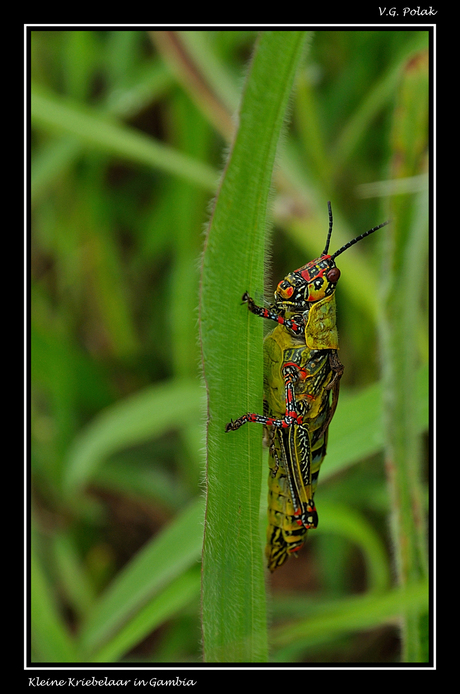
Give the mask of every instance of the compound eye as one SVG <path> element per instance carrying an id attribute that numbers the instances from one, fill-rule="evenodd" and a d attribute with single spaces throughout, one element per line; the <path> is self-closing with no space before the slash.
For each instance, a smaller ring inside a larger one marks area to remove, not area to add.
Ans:
<path id="1" fill-rule="evenodd" d="M 278 285 L 277 288 L 277 292 L 281 297 L 285 299 L 289 299 L 293 294 L 294 290 L 293 286 L 286 280 L 282 280 Z"/>
<path id="2" fill-rule="evenodd" d="M 326 276 L 328 280 L 331 284 L 333 284 L 337 283 L 337 282 L 340 277 L 340 271 L 337 267 L 333 267 L 327 272 Z"/>

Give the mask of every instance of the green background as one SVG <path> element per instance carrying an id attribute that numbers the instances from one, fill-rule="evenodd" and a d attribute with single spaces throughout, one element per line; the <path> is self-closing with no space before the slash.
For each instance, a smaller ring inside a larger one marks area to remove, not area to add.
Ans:
<path id="1" fill-rule="evenodd" d="M 33 662 L 200 662 L 203 656 L 200 617 L 200 562 L 203 540 L 206 403 L 199 337 L 199 285 L 204 233 L 232 137 L 240 96 L 257 36 L 254 31 L 154 32 L 116 31 L 32 31 L 31 300 L 31 656 Z M 339 257 L 342 274 L 337 292 L 340 357 L 345 366 L 342 392 L 316 497 L 321 522 L 301 554 L 267 580 L 270 661 L 318 663 L 427 662 L 429 655 L 426 598 L 427 567 L 424 520 L 427 510 L 428 426 L 428 31 L 344 31 L 308 32 L 275 171 L 267 230 L 266 298 L 284 275 L 321 253 L 328 227 L 326 200 L 331 200 L 335 219 L 331 251 L 391 216 L 395 222 Z M 232 299 L 250 287 L 232 287 L 225 279 L 216 322 L 223 323 L 242 307 Z M 261 495 L 261 535 L 265 520 L 265 467 Z M 218 405 L 229 420 L 244 412 L 229 411 L 224 396 Z M 252 186 L 243 164 L 237 186 Z M 243 338 L 233 332 L 228 338 L 228 351 Z M 247 118 L 258 119 L 255 105 Z"/>

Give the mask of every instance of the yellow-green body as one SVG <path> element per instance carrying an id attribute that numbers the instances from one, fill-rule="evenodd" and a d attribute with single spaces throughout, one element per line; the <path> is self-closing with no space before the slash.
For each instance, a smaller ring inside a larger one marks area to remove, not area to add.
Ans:
<path id="1" fill-rule="evenodd" d="M 331 410 L 331 391 L 326 387 L 332 382 L 334 375 L 329 358 L 329 349 L 338 349 L 338 339 L 335 319 L 335 297 L 334 293 L 310 307 L 304 336 L 293 336 L 283 325 L 279 325 L 264 339 L 264 389 L 266 414 L 277 419 L 283 418 L 286 408 L 283 366 L 293 361 L 306 376 L 297 381 L 294 388 L 297 408 L 302 415 L 302 424 L 293 423 L 289 429 L 271 428 L 269 433 L 271 446 L 268 503 L 268 522 L 266 554 L 271 572 L 291 555 L 302 547 L 307 530 L 299 521 L 293 501 L 293 488 L 290 476 L 300 470 L 302 457 L 308 455 L 308 474 L 297 472 L 299 484 L 295 485 L 295 495 L 299 494 L 301 502 L 314 497 L 319 470 L 326 453 L 327 441 L 327 428 L 323 428 Z"/>

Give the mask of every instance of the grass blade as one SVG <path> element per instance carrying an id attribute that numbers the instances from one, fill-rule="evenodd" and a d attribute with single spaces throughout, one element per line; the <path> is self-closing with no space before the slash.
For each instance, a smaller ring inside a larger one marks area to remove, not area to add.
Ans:
<path id="1" fill-rule="evenodd" d="M 83 653 L 90 657 L 104 646 L 120 632 L 146 605 L 172 582 L 198 561 L 202 540 L 203 499 L 198 499 L 192 503 L 164 530 L 142 549 L 117 577 L 95 605 L 80 635 L 80 643 Z M 179 553 L 177 547 L 182 548 Z M 138 626 L 133 630 L 137 632 Z"/>
<path id="2" fill-rule="evenodd" d="M 230 419 L 248 411 L 260 411 L 262 404 L 262 321 L 255 320 L 241 303 L 241 296 L 246 289 L 258 300 L 262 299 L 267 205 L 276 151 L 297 66 L 303 51 L 305 32 L 288 32 L 276 31 L 263 33 L 257 45 L 248 77 L 239 116 L 240 124 L 220 188 L 208 232 L 203 264 L 201 306 L 201 332 L 205 378 L 208 392 L 208 417 L 207 500 L 203 568 L 203 624 L 205 659 L 214 662 L 253 662 L 267 660 L 265 598 L 261 543 L 259 533 L 259 508 L 262 468 L 261 427 L 247 427 L 237 432 L 225 434 L 225 425 Z"/>
<path id="3" fill-rule="evenodd" d="M 414 337 L 419 331 L 422 301 L 421 297 L 425 279 L 425 262 L 428 249 L 427 218 L 427 193 L 420 193 L 408 199 L 407 195 L 394 196 L 391 200 L 391 215 L 394 220 L 387 237 L 383 317 L 381 332 L 385 409 L 385 457 L 392 512 L 391 522 L 398 582 L 403 587 L 412 581 L 426 578 L 428 568 L 424 493 L 421 448 L 417 426 L 416 372 L 420 358 L 418 350 L 414 348 Z M 426 170 L 428 107 L 428 52 L 423 51 L 409 60 L 402 75 L 395 107 L 392 133 L 395 155 L 391 162 L 394 179 L 418 176 Z M 408 607 L 403 613 L 403 660 L 407 662 L 420 662 L 424 656 L 425 628 L 418 612 Z"/>
<path id="4" fill-rule="evenodd" d="M 183 425 L 192 422 L 197 422 L 200 416 L 202 399 L 202 390 L 197 382 L 177 380 L 163 383 L 147 388 L 102 411 L 75 440 L 68 456 L 65 473 L 65 489 L 70 494 L 83 487 L 103 460 L 116 451 L 133 444 L 148 440 L 167 430 L 176 428 L 179 421 Z"/>
<path id="5" fill-rule="evenodd" d="M 73 135 L 91 147 L 122 157 L 141 164 L 145 164 L 185 179 L 209 191 L 214 191 L 216 183 L 216 173 L 209 165 L 195 160 L 123 124 L 117 122 L 114 118 L 88 108 L 84 109 L 80 106 L 55 95 L 47 94 L 36 88 L 32 88 L 31 105 L 31 115 L 34 126 L 43 128 L 54 133 L 65 133 Z"/>

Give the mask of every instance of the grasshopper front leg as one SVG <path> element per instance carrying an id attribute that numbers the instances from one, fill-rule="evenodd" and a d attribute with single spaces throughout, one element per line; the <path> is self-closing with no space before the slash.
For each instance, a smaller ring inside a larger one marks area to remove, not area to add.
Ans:
<path id="1" fill-rule="evenodd" d="M 261 307 L 257 305 L 247 292 L 245 292 L 242 297 L 242 301 L 248 304 L 248 309 L 254 314 L 273 321 L 283 325 L 297 335 L 303 335 L 304 331 L 304 323 L 300 315 L 298 320 L 284 318 L 281 314 L 272 307 L 268 308 Z"/>

